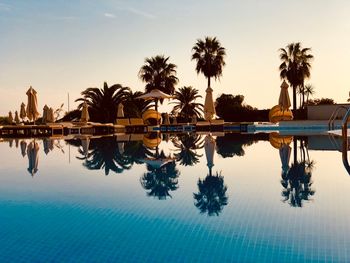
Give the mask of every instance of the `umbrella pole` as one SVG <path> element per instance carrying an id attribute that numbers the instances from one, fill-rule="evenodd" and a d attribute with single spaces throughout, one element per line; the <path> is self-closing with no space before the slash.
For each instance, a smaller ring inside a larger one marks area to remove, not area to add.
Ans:
<path id="1" fill-rule="evenodd" d="M 155 109 L 158 113 L 158 99 L 155 99 Z"/>

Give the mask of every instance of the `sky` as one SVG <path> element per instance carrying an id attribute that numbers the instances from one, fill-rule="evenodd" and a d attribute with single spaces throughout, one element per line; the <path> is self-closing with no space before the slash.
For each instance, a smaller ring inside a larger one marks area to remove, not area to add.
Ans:
<path id="1" fill-rule="evenodd" d="M 214 90 L 214 98 L 223 93 L 237 95 L 244 95 L 246 103 L 260 109 L 270 108 L 277 104 L 281 82 L 278 69 L 280 62 L 278 50 L 293 42 L 301 42 L 303 47 L 310 47 L 314 56 L 309 83 L 313 85 L 316 91 L 315 98 L 329 97 L 340 103 L 349 99 L 350 83 L 348 66 L 350 59 L 350 1 L 332 0 L 297 0 L 293 1 L 277 0 L 248 0 L 244 1 L 208 0 L 179 0 L 175 1 L 159 0 L 152 1 L 144 0 L 113 1 L 109 0 L 57 0 L 53 1 L 41 0 L 0 0 L 0 115 L 7 115 L 9 111 L 19 110 L 21 103 L 27 100 L 25 93 L 31 84 L 38 93 L 39 110 L 45 105 L 56 108 L 63 103 L 66 111 L 68 106 L 68 92 L 70 97 L 70 110 L 76 106 L 75 99 L 79 98 L 80 92 L 89 87 L 103 87 L 104 80 L 110 85 L 118 83 L 143 92 L 145 84 L 138 78 L 138 73 L 146 58 L 158 55 L 170 56 L 170 62 L 177 65 L 178 88 L 184 86 L 191 86 L 199 90 L 204 99 L 207 82 L 203 75 L 198 75 L 195 71 L 195 62 L 191 60 L 192 48 L 197 39 L 207 36 L 215 36 L 226 49 L 227 55 L 222 77 L 211 85 Z M 165 106 L 159 110 L 167 110 L 169 106 Z"/>

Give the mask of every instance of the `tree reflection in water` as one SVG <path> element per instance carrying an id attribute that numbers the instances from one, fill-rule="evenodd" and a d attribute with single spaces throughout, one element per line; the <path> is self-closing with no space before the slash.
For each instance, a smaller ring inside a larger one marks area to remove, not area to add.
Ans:
<path id="1" fill-rule="evenodd" d="M 224 179 L 220 172 L 215 175 L 209 175 L 203 180 L 199 179 L 197 184 L 199 191 L 198 193 L 194 193 L 195 205 L 200 211 L 200 213 L 206 213 L 210 216 L 216 215 L 217 217 L 222 211 L 224 206 L 228 205 L 228 198 L 226 194 L 227 187 L 224 183 Z"/>
<path id="2" fill-rule="evenodd" d="M 131 168 L 132 162 L 132 158 L 125 154 L 120 154 L 118 147 L 118 143 L 115 137 L 103 137 L 94 139 L 90 140 L 89 150 L 86 152 L 80 148 L 78 150 L 82 157 L 76 157 L 81 160 L 86 160 L 83 164 L 87 169 L 92 170 L 97 170 L 104 169 L 105 175 L 109 175 L 109 172 L 112 171 L 116 173 L 121 173 L 125 170 Z"/>
<path id="3" fill-rule="evenodd" d="M 315 195 L 315 190 L 312 189 L 312 181 L 311 179 L 312 175 L 312 171 L 314 167 L 314 161 L 310 160 L 307 152 L 307 155 L 301 154 L 301 161 L 294 160 L 294 162 L 290 168 L 282 171 L 282 176 L 281 185 L 283 186 L 282 195 L 284 198 L 283 202 L 288 202 L 293 207 L 303 207 L 303 201 L 309 201 L 311 196 Z M 305 154 L 305 145 L 301 140 L 300 152 Z"/>
<path id="4" fill-rule="evenodd" d="M 168 197 L 172 197 L 169 192 L 174 191 L 178 188 L 178 180 L 179 172 L 176 166 L 175 160 L 170 162 L 166 163 L 160 167 L 154 167 L 148 164 L 147 167 L 148 172 L 144 173 L 140 180 L 141 184 L 145 190 L 149 190 L 147 193 L 148 196 L 152 196 L 157 198 L 160 200 L 164 200 Z M 161 152 L 158 158 L 166 158 L 163 152 Z"/>
<path id="5" fill-rule="evenodd" d="M 203 148 L 203 141 L 200 135 L 192 133 L 190 134 L 182 134 L 176 137 L 172 140 L 173 144 L 178 150 L 174 155 L 176 159 L 176 161 L 178 161 L 180 165 L 189 166 L 193 166 L 193 165 L 198 163 L 199 159 L 202 155 L 197 153 L 196 150 Z"/>

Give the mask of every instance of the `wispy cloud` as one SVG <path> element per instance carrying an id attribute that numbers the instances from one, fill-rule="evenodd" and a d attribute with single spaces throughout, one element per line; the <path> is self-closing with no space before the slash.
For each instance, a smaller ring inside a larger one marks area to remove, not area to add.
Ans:
<path id="1" fill-rule="evenodd" d="M 11 6 L 7 4 L 1 3 L 0 4 L 0 11 L 10 11 L 11 10 Z"/>
<path id="2" fill-rule="evenodd" d="M 128 12 L 129 13 L 149 19 L 155 19 L 156 17 L 156 16 L 152 14 L 135 8 L 131 7 L 118 7 L 119 10 Z"/>
<path id="3" fill-rule="evenodd" d="M 134 14 L 150 19 L 155 19 L 156 17 L 152 14 L 145 12 L 134 8 L 128 7 L 130 8 L 126 8 L 126 10 Z"/>
<path id="4" fill-rule="evenodd" d="M 115 18 L 116 16 L 114 14 L 110 13 L 105 13 L 104 16 L 108 18 Z"/>

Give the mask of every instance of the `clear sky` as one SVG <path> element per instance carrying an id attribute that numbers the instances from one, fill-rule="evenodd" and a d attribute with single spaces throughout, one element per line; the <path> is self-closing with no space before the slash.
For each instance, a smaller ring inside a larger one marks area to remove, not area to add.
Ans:
<path id="1" fill-rule="evenodd" d="M 57 107 L 62 103 L 67 104 L 67 93 L 70 93 L 72 108 L 81 91 L 88 87 L 102 87 L 104 80 L 110 85 L 117 83 L 130 87 L 134 90 L 144 90 L 144 84 L 138 79 L 137 74 L 146 57 L 162 54 L 170 57 L 170 61 L 178 66 L 179 87 L 190 85 L 198 89 L 204 97 L 207 82 L 203 75 L 197 75 L 195 71 L 195 62 L 190 60 L 192 47 L 198 38 L 206 36 L 216 36 L 227 51 L 226 65 L 221 80 L 212 83 L 215 97 L 222 93 L 241 94 L 245 96 L 246 103 L 259 108 L 269 108 L 277 104 L 280 82 L 278 68 L 280 63 L 278 49 L 292 42 L 301 42 L 304 47 L 311 47 L 314 58 L 310 82 L 315 86 L 317 98 L 326 97 L 334 98 L 336 102 L 346 102 L 350 89 L 349 66 L 350 58 L 350 1 L 332 0 L 297 0 L 293 1 L 275 0 L 248 0 L 244 1 L 204 0 L 151 1 L 143 0 L 114 1 L 110 0 L 57 0 L 53 1 L 41 0 L 0 0 L 0 115 L 7 115 L 8 111 L 18 109 L 22 101 L 26 103 L 26 91 L 31 84 L 37 91 L 40 110 L 46 102 L 49 106 Z"/>

